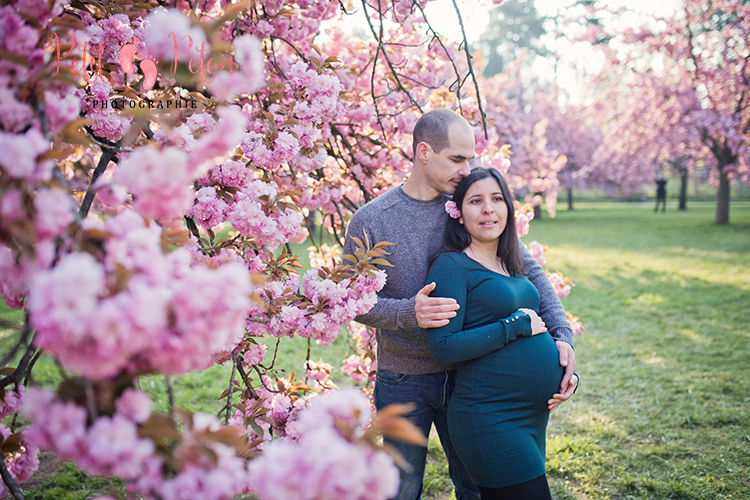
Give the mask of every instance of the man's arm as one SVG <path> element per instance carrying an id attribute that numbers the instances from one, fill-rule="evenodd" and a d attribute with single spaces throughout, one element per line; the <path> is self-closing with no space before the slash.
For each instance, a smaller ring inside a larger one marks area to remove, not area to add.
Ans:
<path id="1" fill-rule="evenodd" d="M 536 288 L 540 296 L 540 316 L 547 326 L 548 330 L 556 341 L 563 341 L 573 346 L 572 331 L 563 306 L 546 274 L 539 264 L 533 259 L 519 238 L 519 247 L 521 255 L 522 263 L 525 268 L 526 276 Z"/>
<path id="2" fill-rule="evenodd" d="M 415 312 L 415 298 L 397 299 L 382 297 L 382 290 L 378 295 L 377 302 L 370 311 L 355 318 L 356 321 L 371 327 L 390 330 L 409 329 L 418 327 Z M 352 218 L 347 228 L 343 251 L 345 255 L 354 255 L 358 247 L 352 237 L 356 237 L 363 241 L 365 228 L 364 217 L 357 211 Z M 372 231 L 367 229 L 367 235 L 371 244 L 378 243 Z M 395 268 L 383 267 L 388 279 Z"/>

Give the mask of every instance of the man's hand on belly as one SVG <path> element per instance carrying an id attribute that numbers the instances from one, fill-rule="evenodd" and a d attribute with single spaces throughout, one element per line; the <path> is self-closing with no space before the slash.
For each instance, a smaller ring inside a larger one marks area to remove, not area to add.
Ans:
<path id="1" fill-rule="evenodd" d="M 560 393 L 553 395 L 551 399 L 548 402 L 548 408 L 551 413 L 564 402 L 568 400 L 576 390 L 578 383 L 578 376 L 574 375 L 571 379 L 569 384 L 567 388 Z"/>
<path id="2" fill-rule="evenodd" d="M 565 371 L 560 387 L 560 392 L 563 393 L 568 389 L 570 382 L 575 370 L 576 365 L 575 356 L 575 352 L 572 346 L 566 342 L 562 341 L 555 341 L 559 354 L 559 359 L 560 365 L 564 367 Z"/>

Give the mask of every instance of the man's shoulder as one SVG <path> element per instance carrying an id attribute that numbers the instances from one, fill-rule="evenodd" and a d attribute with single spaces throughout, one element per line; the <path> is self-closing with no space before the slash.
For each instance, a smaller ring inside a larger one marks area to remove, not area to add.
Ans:
<path id="1" fill-rule="evenodd" d="M 399 205 L 405 200 L 398 191 L 401 187 L 396 187 L 370 201 L 358 209 L 353 215 L 349 224 L 354 224 L 354 226 L 369 226 L 385 221 L 394 219 L 393 211 L 399 209 Z"/>
<path id="2" fill-rule="evenodd" d="M 397 186 L 371 200 L 356 211 L 354 216 L 367 216 L 387 210 L 406 200 L 401 194 L 401 187 Z"/>

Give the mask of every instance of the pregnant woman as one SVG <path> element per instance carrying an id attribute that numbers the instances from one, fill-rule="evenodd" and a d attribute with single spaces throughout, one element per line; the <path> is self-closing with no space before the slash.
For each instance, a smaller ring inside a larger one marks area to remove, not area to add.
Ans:
<path id="1" fill-rule="evenodd" d="M 446 232 L 446 250 L 433 261 L 426 283 L 436 282 L 432 296 L 454 298 L 461 307 L 446 326 L 427 330 L 434 359 L 442 365 L 457 364 L 456 386 L 449 403 L 448 418 L 450 437 L 460 458 L 480 490 L 483 499 L 542 500 L 551 498 L 545 474 L 545 439 L 549 412 L 569 397 L 578 380 L 576 375 L 569 393 L 557 394 L 564 372 L 555 343 L 538 314 L 539 296 L 534 286 L 523 275 L 510 190 L 498 171 L 479 167 L 461 181 L 446 209 L 451 216 Z"/>

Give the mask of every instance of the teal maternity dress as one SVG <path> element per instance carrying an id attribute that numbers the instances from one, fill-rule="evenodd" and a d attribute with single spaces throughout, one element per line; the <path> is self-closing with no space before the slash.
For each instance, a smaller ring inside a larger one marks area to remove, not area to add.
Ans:
<path id="1" fill-rule="evenodd" d="M 440 365 L 457 364 L 456 385 L 448 406 L 448 423 L 451 440 L 461 460 L 477 485 L 486 488 L 500 488 L 529 481 L 545 474 L 545 439 L 549 412 L 546 403 L 559 389 L 563 374 L 556 345 L 548 332 L 531 337 L 531 318 L 517 309 L 526 308 L 539 311 L 539 295 L 534 286 L 524 276 L 508 277 L 486 268 L 463 253 L 446 253 L 439 256 L 431 266 L 426 283 L 436 282 L 436 287 L 431 297 L 453 297 L 461 307 L 447 326 L 427 330 L 433 356 Z"/>

